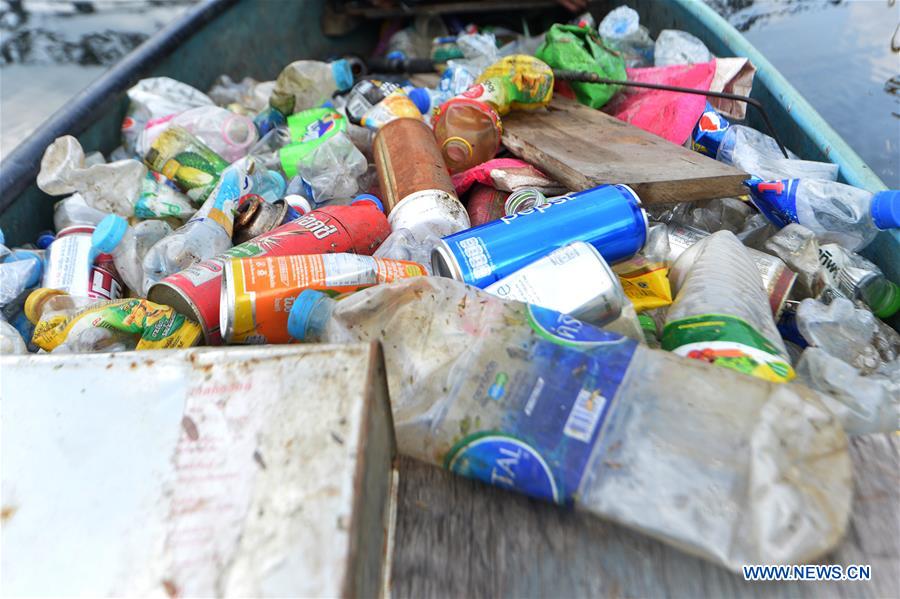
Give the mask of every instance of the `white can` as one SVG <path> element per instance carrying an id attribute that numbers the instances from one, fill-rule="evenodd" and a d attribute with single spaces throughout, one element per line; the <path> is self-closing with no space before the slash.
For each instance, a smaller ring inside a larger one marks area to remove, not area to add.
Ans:
<path id="1" fill-rule="evenodd" d="M 618 318 L 626 301 L 624 291 L 618 278 L 597 250 L 588 243 L 576 241 L 556 250 L 486 287 L 485 291 L 504 299 L 521 301 L 570 315 L 584 322 L 598 326 L 602 326 Z"/>
<path id="2" fill-rule="evenodd" d="M 92 237 L 95 226 L 75 225 L 60 230 L 56 238 L 47 249 L 46 262 L 42 282 L 42 287 L 61 290 L 73 296 L 88 297 L 91 289 L 91 273 L 93 262 Z"/>

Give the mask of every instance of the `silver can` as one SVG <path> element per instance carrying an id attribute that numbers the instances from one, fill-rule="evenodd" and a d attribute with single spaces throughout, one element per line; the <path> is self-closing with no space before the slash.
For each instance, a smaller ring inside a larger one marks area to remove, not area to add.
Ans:
<path id="1" fill-rule="evenodd" d="M 486 287 L 485 291 L 504 299 L 521 301 L 570 315 L 586 323 L 601 326 L 618 318 L 627 299 L 618 278 L 597 250 L 588 243 L 576 241 L 556 250 Z"/>
<path id="2" fill-rule="evenodd" d="M 750 256 L 760 274 L 764 288 L 768 294 L 771 309 L 776 321 L 780 318 L 782 311 L 795 283 L 797 275 L 778 257 L 747 247 Z M 699 241 L 709 236 L 707 232 L 690 227 L 672 225 L 668 225 L 669 252 L 667 259 L 670 265 L 689 249 Z M 681 262 L 689 267 L 694 261 L 688 256 L 689 262 Z"/>
<path id="3" fill-rule="evenodd" d="M 237 245 L 248 241 L 273 229 L 287 221 L 299 216 L 285 200 L 281 199 L 271 203 L 258 196 L 254 195 L 241 202 L 238 207 L 234 219 L 234 226 L 233 243 Z"/>
<path id="4" fill-rule="evenodd" d="M 42 280 L 42 287 L 61 290 L 73 296 L 90 297 L 93 262 L 92 237 L 95 226 L 76 225 L 60 230 L 56 238 L 47 249 L 46 263 Z"/>
<path id="5" fill-rule="evenodd" d="M 444 237 L 471 227 L 468 214 L 462 203 L 453 195 L 445 191 L 434 189 L 429 189 L 415 192 L 407 196 L 395 205 L 388 215 L 388 220 L 393 232 L 403 228 L 413 230 L 426 225 L 433 234 L 439 237 Z"/>

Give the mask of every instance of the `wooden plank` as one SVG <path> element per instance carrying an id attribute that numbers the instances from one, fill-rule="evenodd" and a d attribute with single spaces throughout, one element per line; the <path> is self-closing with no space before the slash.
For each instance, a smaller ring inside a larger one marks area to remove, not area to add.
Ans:
<path id="1" fill-rule="evenodd" d="M 399 512 L 393 570 L 393 595 L 399 597 L 731 597 L 900 597 L 900 465 L 900 438 L 895 434 L 854 438 L 851 450 L 857 474 L 854 510 L 847 536 L 836 551 L 820 560 L 819 564 L 871 564 L 871 582 L 746 582 L 741 576 L 622 527 L 452 475 L 447 472 L 406 458 L 401 461 Z"/>
<path id="2" fill-rule="evenodd" d="M 0 395 L 3 399 L 2 440 L 3 572 L 0 594 L 7 596 L 228 596 L 379 597 L 389 574 L 384 560 L 391 546 L 395 447 L 382 354 L 378 344 L 201 348 L 183 351 L 0 357 Z"/>
<path id="3" fill-rule="evenodd" d="M 556 97 L 546 110 L 512 112 L 502 119 L 504 128 L 503 143 L 510 152 L 536 166 L 575 192 L 602 184 L 615 183 L 627 184 L 635 190 L 645 204 L 692 201 L 741 195 L 747 192 L 742 183 L 748 176 L 739 170 L 677 145 L 606 114 L 565 98 Z"/>

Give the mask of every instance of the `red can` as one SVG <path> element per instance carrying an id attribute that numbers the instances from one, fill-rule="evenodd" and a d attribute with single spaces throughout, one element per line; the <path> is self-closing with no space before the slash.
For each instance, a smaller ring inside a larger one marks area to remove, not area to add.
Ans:
<path id="1" fill-rule="evenodd" d="M 90 284 L 88 292 L 88 297 L 104 300 L 112 300 L 121 298 L 123 294 L 124 285 L 118 272 L 115 267 L 112 255 L 104 253 L 100 253 L 95 259 L 91 272 Z"/>
<path id="2" fill-rule="evenodd" d="M 370 256 L 391 232 L 390 226 L 381 206 L 370 200 L 360 200 L 349 206 L 328 206 L 311 212 L 240 245 L 235 246 L 217 257 L 200 262 L 153 285 L 148 291 L 148 300 L 170 306 L 180 313 L 200 323 L 207 345 L 221 345 L 220 312 L 224 260 L 228 258 L 242 258 L 266 255 L 274 256 L 337 253 L 355 253 Z"/>

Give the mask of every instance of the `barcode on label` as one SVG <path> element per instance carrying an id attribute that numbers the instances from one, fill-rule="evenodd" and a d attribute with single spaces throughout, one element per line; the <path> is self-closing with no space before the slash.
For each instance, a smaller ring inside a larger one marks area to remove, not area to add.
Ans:
<path id="1" fill-rule="evenodd" d="M 577 397 L 563 430 L 564 434 L 569 437 L 586 443 L 590 442 L 606 403 L 606 399 L 596 390 L 582 389 Z"/>

